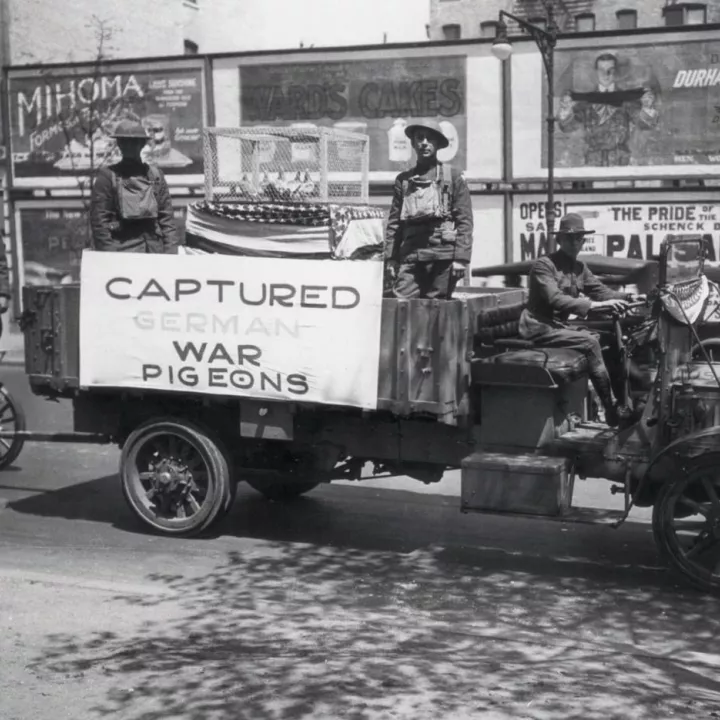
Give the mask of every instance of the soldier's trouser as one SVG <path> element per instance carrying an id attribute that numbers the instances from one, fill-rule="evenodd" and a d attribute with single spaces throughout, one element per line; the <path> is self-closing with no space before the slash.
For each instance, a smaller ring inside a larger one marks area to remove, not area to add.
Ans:
<path id="1" fill-rule="evenodd" d="M 409 262 L 400 264 L 392 291 L 395 298 L 415 298 L 446 299 L 451 297 L 458 280 L 452 274 L 452 261 L 448 260 L 443 261 L 421 262 Z"/>
<path id="2" fill-rule="evenodd" d="M 610 377 L 606 368 L 600 343 L 596 335 L 587 331 L 549 328 L 546 332 L 532 338 L 533 342 L 537 347 L 562 348 L 574 350 L 581 353 L 586 357 L 589 377 L 596 392 L 606 411 L 614 407 L 614 401 Z"/>

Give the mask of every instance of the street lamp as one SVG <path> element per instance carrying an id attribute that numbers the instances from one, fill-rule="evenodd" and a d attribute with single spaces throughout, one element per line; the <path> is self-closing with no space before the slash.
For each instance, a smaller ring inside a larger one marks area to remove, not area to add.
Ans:
<path id="1" fill-rule="evenodd" d="M 541 53 L 547 76 L 547 114 L 546 119 L 547 127 L 548 197 L 546 214 L 549 252 L 554 250 L 554 237 L 550 234 L 554 228 L 555 215 L 554 210 L 554 134 L 555 126 L 554 103 L 554 49 L 557 41 L 558 29 L 555 22 L 552 4 L 548 3 L 546 7 L 547 12 L 545 28 L 537 26 L 503 10 L 499 10 L 499 21 L 496 27 L 496 34 L 492 47 L 492 51 L 496 58 L 505 62 L 512 54 L 513 48 L 507 34 L 507 25 L 502 18 L 510 18 L 527 31 L 535 41 Z"/>

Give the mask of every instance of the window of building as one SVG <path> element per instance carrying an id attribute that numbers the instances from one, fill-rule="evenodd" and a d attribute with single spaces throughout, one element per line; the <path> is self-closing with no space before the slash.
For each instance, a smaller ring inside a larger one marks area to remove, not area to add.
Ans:
<path id="1" fill-rule="evenodd" d="M 590 13 L 576 15 L 575 21 L 575 28 L 577 32 L 593 32 L 595 29 L 595 15 Z"/>
<path id="2" fill-rule="evenodd" d="M 446 25 L 442 25 L 442 29 L 444 40 L 457 40 L 461 39 L 461 26 L 458 24 L 450 24 Z"/>
<path id="3" fill-rule="evenodd" d="M 617 27 L 622 30 L 633 29 L 637 27 L 637 11 L 633 10 L 621 10 L 616 13 L 617 21 Z"/>
<path id="4" fill-rule="evenodd" d="M 684 24 L 684 7 L 669 7 L 664 9 L 665 23 L 668 26 L 680 26 Z"/>
<path id="5" fill-rule="evenodd" d="M 687 25 L 704 24 L 707 22 L 706 16 L 707 12 L 706 6 L 688 6 L 686 9 L 686 16 L 685 21 Z"/>
<path id="6" fill-rule="evenodd" d="M 488 21 L 480 23 L 480 37 L 485 38 L 493 38 L 496 36 L 498 23 L 497 21 Z"/>
<path id="7" fill-rule="evenodd" d="M 663 10 L 666 26 L 679 26 L 686 25 L 705 24 L 707 20 L 706 4 L 689 4 L 681 3 L 667 6 Z"/>
<path id="8" fill-rule="evenodd" d="M 194 42 L 190 40 L 186 39 L 184 42 L 184 54 L 189 55 L 193 55 L 198 54 L 199 49 L 198 45 Z"/>

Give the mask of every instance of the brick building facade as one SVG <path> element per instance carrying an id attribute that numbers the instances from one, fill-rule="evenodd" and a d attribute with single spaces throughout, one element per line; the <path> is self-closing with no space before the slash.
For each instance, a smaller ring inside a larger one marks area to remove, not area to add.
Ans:
<path id="1" fill-rule="evenodd" d="M 553 5 L 558 26 L 562 32 L 580 32 L 702 24 L 720 23 L 720 0 L 707 0 L 703 2 L 680 2 L 672 0 L 554 0 Z M 542 0 L 430 0 L 430 21 L 429 34 L 431 40 L 451 40 L 494 36 L 499 11 L 504 10 L 536 24 L 544 24 L 546 2 Z M 517 28 L 513 29 L 509 23 L 510 32 L 520 32 Z"/>

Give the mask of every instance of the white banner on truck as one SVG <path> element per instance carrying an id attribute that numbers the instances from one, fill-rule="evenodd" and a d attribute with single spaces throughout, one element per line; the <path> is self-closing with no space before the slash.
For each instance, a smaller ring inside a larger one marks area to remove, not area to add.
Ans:
<path id="1" fill-rule="evenodd" d="M 84 251 L 81 268 L 80 349 L 80 384 L 85 387 L 133 388 L 307 402 L 375 409 L 377 405 L 379 350 L 384 266 L 378 262 L 233 257 L 224 255 L 154 255 Z"/>

